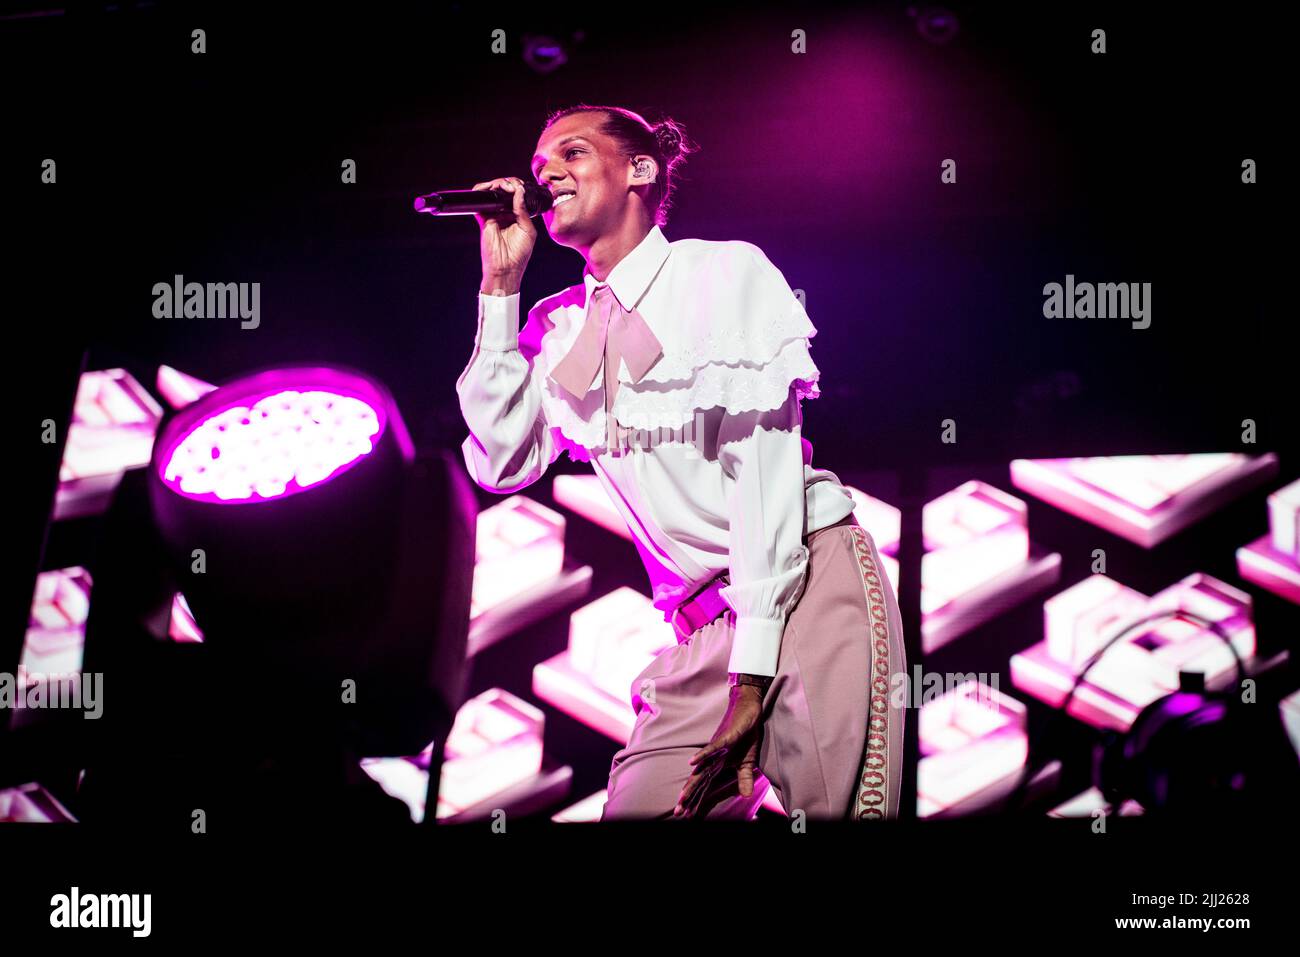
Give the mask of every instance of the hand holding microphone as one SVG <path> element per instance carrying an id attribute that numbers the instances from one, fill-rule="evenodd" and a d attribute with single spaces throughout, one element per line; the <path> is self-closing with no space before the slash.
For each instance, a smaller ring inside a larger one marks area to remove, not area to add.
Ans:
<path id="1" fill-rule="evenodd" d="M 518 177 L 506 177 L 474 185 L 473 190 L 500 190 L 511 194 L 514 206 L 510 212 L 473 213 L 480 228 L 480 243 L 482 266 L 482 282 L 480 290 L 484 295 L 508 296 L 519 292 L 523 273 L 534 249 L 537 232 L 525 205 L 525 184 Z"/>

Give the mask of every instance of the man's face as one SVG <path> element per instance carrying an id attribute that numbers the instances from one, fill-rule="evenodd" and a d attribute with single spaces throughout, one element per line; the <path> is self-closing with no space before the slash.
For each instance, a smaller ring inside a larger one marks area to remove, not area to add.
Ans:
<path id="1" fill-rule="evenodd" d="M 605 118 L 604 113 L 574 113 L 557 121 L 539 139 L 531 168 L 534 178 L 554 194 L 573 193 L 572 198 L 561 200 L 543 215 L 543 221 L 553 240 L 564 246 L 589 246 L 601 236 L 614 230 L 626 212 L 631 163 L 618 153 L 616 142 L 598 130 Z"/>

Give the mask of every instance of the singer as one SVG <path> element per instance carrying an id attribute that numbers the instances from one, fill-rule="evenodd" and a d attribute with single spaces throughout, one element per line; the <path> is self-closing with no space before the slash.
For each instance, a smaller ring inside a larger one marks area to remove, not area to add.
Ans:
<path id="1" fill-rule="evenodd" d="M 757 246 L 743 241 L 668 240 L 664 233 L 678 169 L 695 147 L 670 118 L 653 125 L 629 109 L 580 104 L 549 115 L 536 146 L 530 172 L 555 198 L 542 220 L 552 239 L 585 259 L 582 282 L 535 302 L 520 330 L 520 287 L 538 234 L 521 201 L 524 182 L 509 176 L 473 186 L 513 192 L 513 214 L 479 215 L 482 267 L 475 346 L 456 388 L 469 435 L 462 446 L 466 466 L 480 488 L 510 494 L 538 480 L 562 451 L 591 466 L 628 527 L 649 576 L 655 605 L 674 626 L 678 644 L 660 654 L 633 682 L 630 698 L 637 717 L 629 742 L 613 757 L 602 819 L 752 818 L 772 785 L 786 812 L 821 819 L 895 818 L 900 798 L 904 709 L 890 693 L 892 677 L 906 671 L 899 611 L 872 538 L 853 518 L 853 497 L 833 472 L 812 467 L 812 445 L 801 436 L 801 400 L 820 396 L 808 342 L 817 332 L 783 275 Z M 631 431 L 657 430 L 661 441 L 629 443 Z"/>

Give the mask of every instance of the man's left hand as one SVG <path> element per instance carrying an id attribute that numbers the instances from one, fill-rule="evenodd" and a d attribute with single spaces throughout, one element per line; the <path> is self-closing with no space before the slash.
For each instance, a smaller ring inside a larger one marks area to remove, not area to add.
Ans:
<path id="1" fill-rule="evenodd" d="M 674 817 L 694 817 L 708 810 L 705 800 L 714 779 L 718 773 L 736 773 L 741 796 L 749 797 L 753 793 L 754 779 L 763 732 L 762 717 L 763 690 L 751 685 L 738 685 L 730 689 L 728 708 L 711 741 L 690 759 L 695 769 L 685 784 L 674 810 Z"/>

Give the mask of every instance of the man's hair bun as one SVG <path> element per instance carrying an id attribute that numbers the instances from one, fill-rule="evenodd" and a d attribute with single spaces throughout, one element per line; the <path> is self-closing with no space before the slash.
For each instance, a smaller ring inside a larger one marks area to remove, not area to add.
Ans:
<path id="1" fill-rule="evenodd" d="M 675 126 L 665 123 L 660 123 L 656 129 L 656 138 L 662 154 L 667 158 L 673 158 L 680 152 L 682 143 L 682 136 Z"/>

